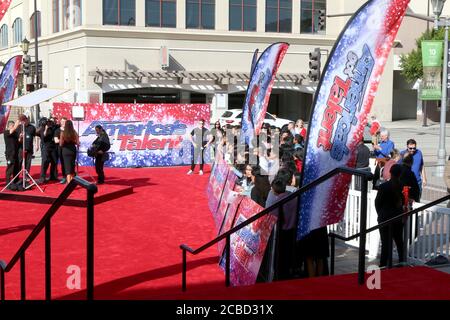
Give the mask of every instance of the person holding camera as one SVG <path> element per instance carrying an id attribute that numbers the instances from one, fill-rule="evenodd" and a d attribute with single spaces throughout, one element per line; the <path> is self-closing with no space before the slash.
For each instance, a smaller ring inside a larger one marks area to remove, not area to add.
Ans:
<path id="1" fill-rule="evenodd" d="M 19 120 L 15 121 L 17 122 L 9 121 L 7 127 L 4 133 L 5 149 L 5 157 L 7 162 L 6 173 L 6 186 L 10 183 L 11 179 L 15 177 L 19 172 L 20 170 L 18 158 L 19 141 L 19 136 L 17 130 L 20 124 Z M 11 186 L 8 188 L 11 190 Z"/>
<path id="2" fill-rule="evenodd" d="M 29 174 L 30 173 L 31 165 L 32 160 L 34 151 L 34 140 L 36 136 L 36 128 L 31 124 L 29 118 L 23 114 L 19 116 L 21 126 L 18 128 L 19 136 L 19 149 L 18 153 L 19 159 L 19 167 L 21 167 L 24 160 L 25 162 L 25 168 Z M 23 145 L 25 145 L 25 152 L 24 151 Z M 25 159 L 23 156 L 23 153 L 25 153 Z M 24 131 L 23 128 L 23 124 L 24 126 Z"/>
<path id="3" fill-rule="evenodd" d="M 56 125 L 52 118 L 48 119 L 44 118 L 40 123 L 40 127 L 38 131 L 41 141 L 41 156 L 42 160 L 41 165 L 41 171 L 40 182 L 45 184 L 46 180 L 47 171 L 50 165 L 50 181 L 58 181 L 57 176 L 57 151 L 56 144 L 54 140 L 54 134 L 56 129 Z"/>
<path id="4" fill-rule="evenodd" d="M 65 174 L 66 172 L 66 179 L 67 183 L 71 182 L 75 175 L 75 164 L 77 151 L 77 147 L 79 144 L 79 137 L 73 126 L 73 122 L 71 120 L 67 120 L 65 124 L 64 129 L 61 133 L 59 141 L 62 152 Z"/>
<path id="5" fill-rule="evenodd" d="M 101 125 L 97 125 L 95 128 L 97 136 L 96 140 L 93 143 L 91 148 L 93 156 L 95 157 L 95 165 L 96 171 L 98 178 L 97 184 L 103 184 L 105 179 L 104 170 L 104 163 L 108 160 L 108 156 L 107 152 L 110 148 L 110 141 L 108 135 Z"/>

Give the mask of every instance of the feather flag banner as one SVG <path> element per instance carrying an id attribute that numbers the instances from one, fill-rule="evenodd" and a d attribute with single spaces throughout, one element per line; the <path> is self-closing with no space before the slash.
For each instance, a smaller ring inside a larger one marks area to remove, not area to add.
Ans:
<path id="1" fill-rule="evenodd" d="M 337 40 L 325 66 L 315 96 L 309 125 L 302 185 L 304 186 L 336 168 L 342 166 L 355 167 L 356 149 L 361 139 L 386 62 L 410 0 L 372 0 L 364 4 L 350 19 Z M 300 201 L 297 239 L 301 239 L 315 229 L 339 222 L 344 214 L 351 176 L 342 174 L 328 180 L 302 195 Z"/>

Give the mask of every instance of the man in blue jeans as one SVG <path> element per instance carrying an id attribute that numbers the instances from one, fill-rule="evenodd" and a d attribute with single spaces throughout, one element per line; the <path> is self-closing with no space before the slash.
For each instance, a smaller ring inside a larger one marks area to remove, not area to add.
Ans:
<path id="1" fill-rule="evenodd" d="M 413 163 L 411 169 L 415 176 L 420 190 L 420 194 L 422 193 L 423 187 L 427 183 L 426 176 L 426 172 L 425 174 L 423 155 L 421 151 L 417 147 L 417 142 L 413 139 L 409 139 L 406 144 L 408 149 L 401 151 L 401 160 L 408 152 L 413 158 Z M 402 160 L 398 163 L 401 164 Z"/>

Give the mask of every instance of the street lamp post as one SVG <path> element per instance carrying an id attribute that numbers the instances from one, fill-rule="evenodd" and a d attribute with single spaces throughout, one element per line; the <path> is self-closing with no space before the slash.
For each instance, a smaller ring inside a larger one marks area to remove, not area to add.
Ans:
<path id="1" fill-rule="evenodd" d="M 35 65 L 36 81 L 35 90 L 39 90 L 40 81 L 38 65 L 39 60 L 38 55 L 38 40 L 39 32 L 38 28 L 39 28 L 37 10 L 37 0 L 34 0 L 34 27 L 35 47 Z M 37 104 L 35 110 L 36 119 L 36 123 L 38 122 L 40 113 L 40 108 L 39 104 Z"/>
<path id="2" fill-rule="evenodd" d="M 447 97 L 448 71 L 448 41 L 449 20 L 446 16 L 443 21 L 439 20 L 446 0 L 432 0 L 433 12 L 435 16 L 435 30 L 440 26 L 445 27 L 444 48 L 444 56 L 442 86 L 441 108 L 440 113 L 440 123 L 439 146 L 437 156 L 437 162 L 436 177 L 443 177 L 446 159 L 445 141 L 446 121 Z"/>

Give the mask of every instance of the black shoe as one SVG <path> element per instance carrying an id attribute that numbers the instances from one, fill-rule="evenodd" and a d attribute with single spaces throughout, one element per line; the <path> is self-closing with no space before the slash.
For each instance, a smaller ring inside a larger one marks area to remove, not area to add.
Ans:
<path id="1" fill-rule="evenodd" d="M 104 184 L 104 181 L 99 181 L 98 180 L 97 185 Z"/>

